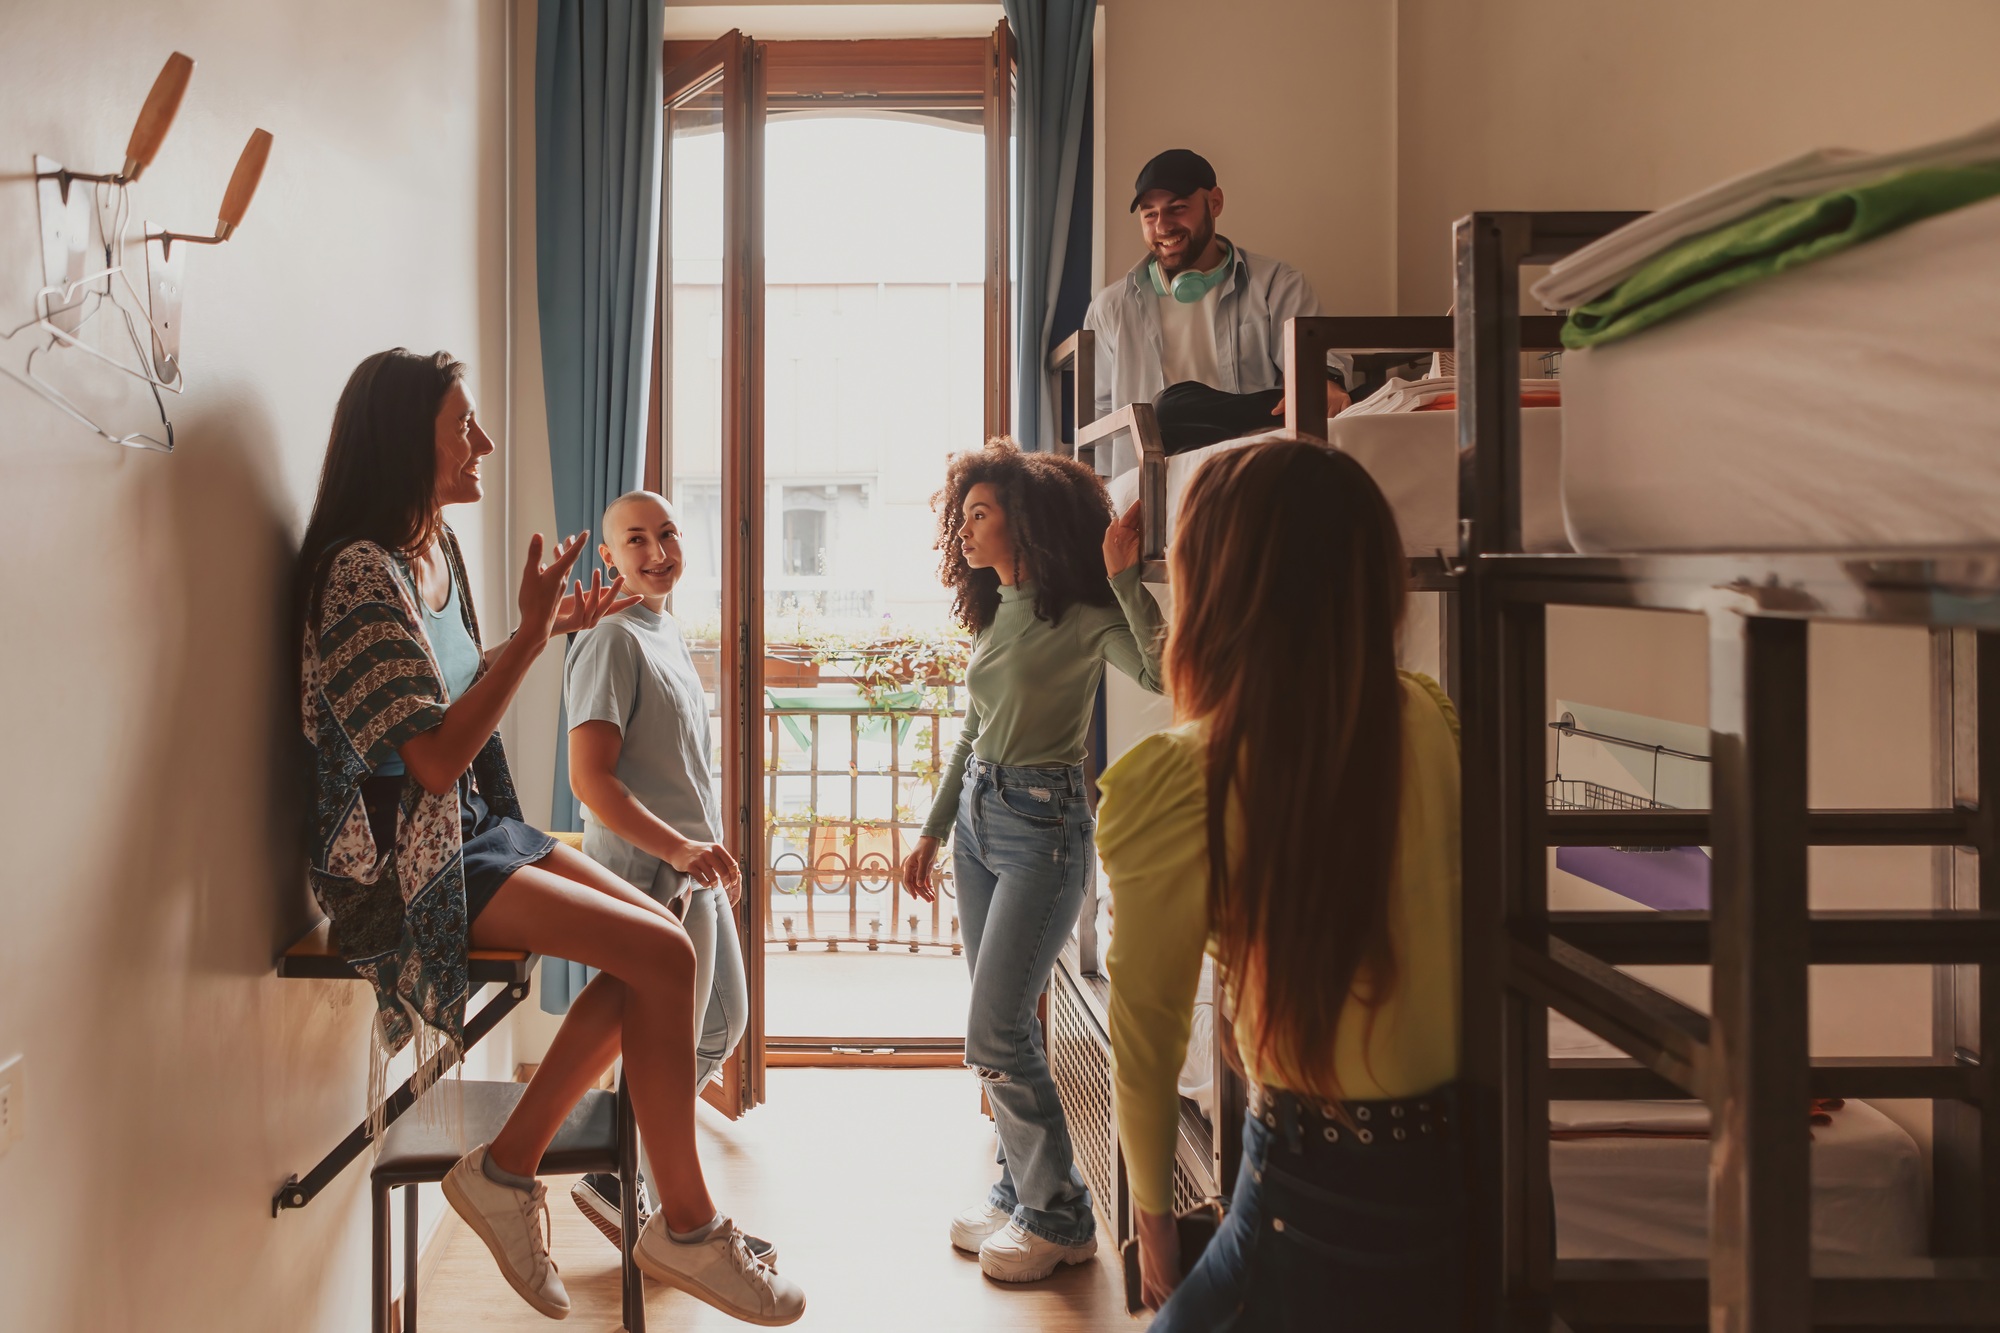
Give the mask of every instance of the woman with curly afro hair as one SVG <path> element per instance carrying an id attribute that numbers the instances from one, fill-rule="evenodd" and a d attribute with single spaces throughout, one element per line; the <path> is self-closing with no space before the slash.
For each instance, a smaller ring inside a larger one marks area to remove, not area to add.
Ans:
<path id="1" fill-rule="evenodd" d="M 1155 693 L 1161 689 L 1159 609 L 1139 582 L 1137 508 L 1115 523 L 1098 476 L 1077 461 L 997 441 L 951 459 L 944 487 L 935 495 L 941 580 L 954 591 L 954 615 L 973 635 L 966 720 L 919 842 L 902 865 L 906 885 L 925 901 L 935 897 L 934 860 L 947 832 L 954 836 L 954 870 L 972 992 L 966 1039 L 967 1062 L 981 1077 L 1000 1140 L 1001 1177 L 985 1201 L 958 1215 L 949 1229 L 954 1247 L 978 1254 L 986 1276 L 1008 1282 L 1034 1282 L 1095 1255 L 1094 1218 L 1038 1032 L 1036 1002 L 1079 915 L 1093 861 L 1093 833 L 1083 770 L 1093 703 L 1107 661 Z"/>

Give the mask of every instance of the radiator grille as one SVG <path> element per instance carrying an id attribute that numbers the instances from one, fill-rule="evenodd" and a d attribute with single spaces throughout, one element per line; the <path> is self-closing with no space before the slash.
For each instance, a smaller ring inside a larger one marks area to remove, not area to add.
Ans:
<path id="1" fill-rule="evenodd" d="M 1173 1206 L 1176 1213 L 1185 1212 L 1203 1203 L 1208 1196 L 1204 1187 L 1195 1180 L 1188 1170 L 1185 1162 L 1177 1154 L 1172 1175 Z"/>
<path id="2" fill-rule="evenodd" d="M 1106 1040 L 1072 988 L 1059 978 L 1049 989 L 1050 1064 L 1076 1154 L 1077 1163 L 1102 1215 L 1108 1218 L 1116 1207 L 1109 1059 Z"/>
<path id="3" fill-rule="evenodd" d="M 1050 1065 L 1070 1131 L 1079 1169 L 1091 1191 L 1102 1220 L 1119 1236 L 1126 1234 L 1114 1216 L 1115 1128 L 1112 1117 L 1108 1039 L 1071 984 L 1059 974 L 1050 987 Z M 1183 1211 L 1201 1204 L 1214 1193 L 1207 1161 L 1206 1127 L 1198 1135 L 1189 1135 L 1186 1129 L 1174 1161 L 1171 1180 L 1174 1210 Z M 1200 1171 L 1190 1171 L 1189 1156 L 1199 1159 Z"/>

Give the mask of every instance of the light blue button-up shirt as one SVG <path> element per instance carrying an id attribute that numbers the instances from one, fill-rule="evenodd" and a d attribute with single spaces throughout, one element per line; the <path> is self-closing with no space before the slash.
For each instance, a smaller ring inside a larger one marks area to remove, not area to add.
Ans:
<path id="1" fill-rule="evenodd" d="M 1233 247 L 1235 263 L 1216 291 L 1216 362 L 1221 383 L 1211 386 L 1230 393 L 1254 393 L 1281 386 L 1283 370 L 1283 325 L 1288 318 L 1323 314 L 1319 300 L 1303 276 L 1290 264 Z M 1097 411 L 1099 418 L 1134 402 L 1150 402 L 1166 387 L 1162 366 L 1162 331 L 1148 257 L 1093 299 L 1083 326 L 1096 335 L 1096 377 Z M 1329 352 L 1328 365 L 1340 369 L 1343 381 L 1352 383 L 1352 359 Z"/>

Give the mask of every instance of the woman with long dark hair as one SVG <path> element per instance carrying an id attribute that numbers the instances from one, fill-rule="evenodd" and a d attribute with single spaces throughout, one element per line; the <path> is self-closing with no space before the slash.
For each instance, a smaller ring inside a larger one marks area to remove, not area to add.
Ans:
<path id="1" fill-rule="evenodd" d="M 924 833 L 902 867 L 906 885 L 922 899 L 934 898 L 934 860 L 943 837 L 952 836 L 960 919 L 972 983 L 965 1056 L 982 1080 L 1000 1141 L 1002 1174 L 985 1201 L 958 1215 L 949 1228 L 954 1247 L 978 1254 L 983 1272 L 1001 1282 L 1032 1282 L 1095 1254 L 1094 1220 L 1036 1023 L 1036 1002 L 1078 917 L 1092 867 L 1092 823 L 1082 769 L 1095 694 L 1107 662 L 1157 692 L 1159 613 L 1139 581 L 1137 511 L 1114 524 L 1104 486 L 1090 469 L 1070 458 L 1023 451 L 998 439 L 981 451 L 954 456 L 937 496 L 942 580 L 953 590 L 956 619 L 973 635 L 965 726 L 942 777 Z"/>
<path id="2" fill-rule="evenodd" d="M 695 1151 L 694 953 L 678 922 L 647 895 L 522 821 L 496 728 L 532 664 L 556 634 L 579 630 L 636 601 L 599 580 L 564 593 L 585 534 L 560 542 L 546 565 L 539 533 L 530 541 L 518 597 L 520 628 L 496 649 L 483 650 L 463 561 L 442 507 L 481 499 L 481 461 L 493 451 L 463 381 L 464 366 L 443 353 L 423 357 L 399 348 L 366 359 L 342 392 L 301 560 L 303 725 L 315 752 L 312 887 L 330 917 L 335 948 L 376 991 L 375 1078 L 389 1055 L 416 1039 L 418 1055 L 461 1046 L 468 949 L 543 951 L 602 969 L 575 1000 L 540 1066 L 496 1139 L 472 1148 L 443 1181 L 446 1197 L 492 1251 L 508 1283 L 541 1314 L 564 1318 L 570 1302 L 548 1252 L 546 1191 L 533 1175 L 569 1110 L 621 1053 L 659 1204 L 635 1242 L 645 1272 L 737 1317 L 768 1325 L 793 1322 L 805 1305 L 798 1286 L 755 1259 L 741 1231 L 715 1209 Z"/>
<path id="3" fill-rule="evenodd" d="M 1100 848 L 1119 924 L 1108 955 L 1115 1098 L 1138 1224 L 1143 1292 L 1159 1333 L 1228 1329 L 1429 1331 L 1455 1327 L 1460 1235 L 1451 1152 L 1458 1035 L 1459 779 L 1456 714 L 1434 681 L 1398 671 L 1394 654 L 1406 596 L 1406 560 L 1391 509 L 1366 471 L 1348 456 L 1296 437 L 1249 445 L 1208 461 L 1188 485 L 1170 558 L 1176 600 L 1165 660 L 1178 726 L 1145 739 L 1102 776 Z M 1251 1085 L 1241 1167 L 1227 1220 L 1183 1283 L 1170 1188 L 1181 1069 L 1204 950 L 1214 954 L 1234 1015 L 1234 1046 Z"/>

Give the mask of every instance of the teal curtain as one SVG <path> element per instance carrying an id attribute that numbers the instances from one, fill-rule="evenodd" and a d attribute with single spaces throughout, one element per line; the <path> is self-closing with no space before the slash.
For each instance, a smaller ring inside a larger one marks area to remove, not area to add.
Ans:
<path id="1" fill-rule="evenodd" d="M 596 526 L 605 503 L 638 485 L 641 474 L 660 221 L 664 6 L 657 0 L 539 0 L 536 58 L 536 254 L 541 353 L 557 528 L 561 535 Z M 581 823 L 568 778 L 566 720 L 560 719 L 551 827 L 574 830 Z M 585 975 L 578 966 L 550 959 L 544 966 L 543 1007 L 562 1013 Z M 594 554 L 576 566 L 587 579 Z"/>
<path id="2" fill-rule="evenodd" d="M 1015 436 L 1028 449 L 1051 447 L 1061 424 L 1042 369 L 1051 341 L 1079 181 L 1079 159 L 1088 109 L 1096 0 L 1005 0 L 1005 12 L 1018 44 L 1018 78 L 1016 94 L 1016 185 L 1019 261 L 1016 289 Z"/>

